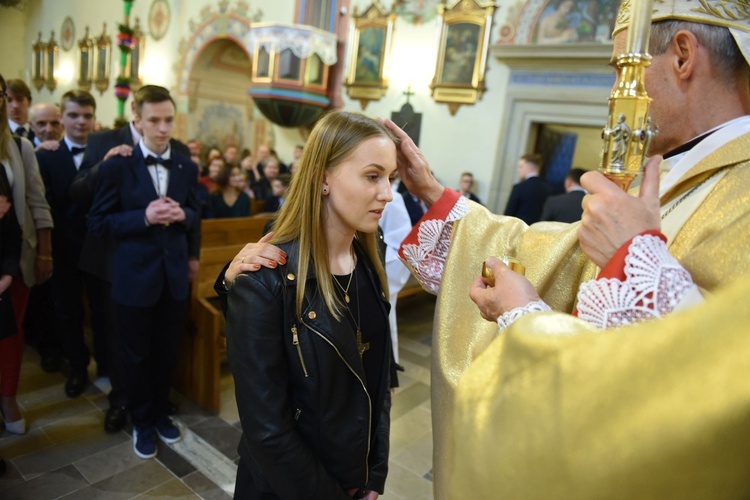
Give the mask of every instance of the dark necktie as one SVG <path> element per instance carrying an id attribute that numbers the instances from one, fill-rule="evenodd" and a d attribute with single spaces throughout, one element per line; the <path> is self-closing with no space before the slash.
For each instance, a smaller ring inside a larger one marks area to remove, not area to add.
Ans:
<path id="1" fill-rule="evenodd" d="M 160 164 L 164 167 L 168 169 L 170 168 L 172 161 L 171 159 L 165 159 L 151 155 L 149 155 L 145 158 L 145 162 L 147 166 L 155 165 Z"/>
<path id="2" fill-rule="evenodd" d="M 27 131 L 25 127 L 21 126 L 19 126 L 15 131 L 15 135 L 19 136 L 20 137 L 27 137 Z"/>
<path id="3" fill-rule="evenodd" d="M 84 153 L 86 149 L 85 147 L 72 147 L 71 150 L 72 155 L 75 156 L 79 154 Z"/>

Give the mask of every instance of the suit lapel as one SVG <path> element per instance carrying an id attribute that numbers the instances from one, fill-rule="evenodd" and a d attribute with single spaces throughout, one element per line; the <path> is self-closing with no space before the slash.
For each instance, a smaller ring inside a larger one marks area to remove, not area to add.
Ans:
<path id="1" fill-rule="evenodd" d="M 72 153 L 68 147 L 64 139 L 60 141 L 60 148 L 58 148 L 59 155 L 61 158 L 61 167 L 67 170 L 66 174 L 69 176 L 75 176 L 78 170 L 76 168 Z"/>
<path id="2" fill-rule="evenodd" d="M 152 178 L 145 163 L 143 154 L 141 148 L 136 145 L 133 151 L 133 160 L 131 163 L 131 167 L 138 182 L 144 193 L 150 193 L 150 199 L 155 199 L 159 197 L 159 195 L 157 191 Z"/>
<path id="3" fill-rule="evenodd" d="M 175 152 L 173 147 L 171 150 L 172 165 L 169 171 L 167 194 L 172 199 L 178 200 L 182 198 L 183 187 L 187 184 L 182 180 L 185 173 L 184 162 L 182 156 Z"/>

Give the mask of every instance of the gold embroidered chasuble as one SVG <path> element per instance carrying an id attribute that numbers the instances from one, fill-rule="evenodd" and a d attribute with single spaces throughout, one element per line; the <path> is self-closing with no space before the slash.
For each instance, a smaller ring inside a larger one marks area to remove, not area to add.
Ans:
<path id="1" fill-rule="evenodd" d="M 538 223 L 528 228 L 521 220 L 492 214 L 478 204 L 470 203 L 470 213 L 455 223 L 438 296 L 433 337 L 432 389 L 434 486 L 436 499 L 449 498 L 450 483 L 456 474 L 454 445 L 458 430 L 453 420 L 456 386 L 464 372 L 498 335 L 498 325 L 482 319 L 468 294 L 472 282 L 480 272 L 483 260 L 492 255 L 516 256 L 526 267 L 526 275 L 546 302 L 556 311 L 572 312 L 580 283 L 595 278 L 597 269 L 579 249 L 576 232 L 578 224 Z M 744 134 L 716 150 L 694 166 L 662 198 L 662 205 L 688 192 L 717 170 L 730 168 L 699 207 L 688 218 L 670 246 L 670 251 L 690 273 L 698 286 L 709 291 L 750 273 L 750 134 Z M 483 446 L 493 447 L 492 436 L 487 436 Z M 483 363 L 494 364 L 494 357 L 483 357 Z M 485 466 L 495 468 L 490 462 Z"/>
<path id="2" fill-rule="evenodd" d="M 465 372 L 457 387 L 453 433 L 455 444 L 449 498 L 538 499 L 567 498 L 584 499 L 747 498 L 750 493 L 750 455 L 747 451 L 750 440 L 750 304 L 750 275 L 722 290 L 700 306 L 677 312 L 661 320 L 603 331 L 564 313 L 541 313 L 522 317 L 494 340 Z"/>

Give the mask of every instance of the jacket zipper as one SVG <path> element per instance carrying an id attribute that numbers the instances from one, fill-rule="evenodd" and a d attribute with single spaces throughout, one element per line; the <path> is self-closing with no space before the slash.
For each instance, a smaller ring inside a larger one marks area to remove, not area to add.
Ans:
<path id="1" fill-rule="evenodd" d="M 305 378 L 309 377 L 303 357 L 300 344 L 299 343 L 298 333 L 296 325 L 293 325 L 291 328 L 293 339 L 293 343 L 296 347 Z"/>
<path id="2" fill-rule="evenodd" d="M 368 399 L 368 420 L 367 451 L 365 459 L 365 474 L 366 472 L 365 486 L 369 481 L 369 459 L 372 417 L 372 404 L 371 399 L 364 382 L 357 373 L 344 358 L 337 347 L 321 333 L 303 321 L 302 322 L 304 325 L 332 347 L 340 358 L 359 381 Z M 294 332 L 296 332 L 296 327 L 294 327 Z"/>

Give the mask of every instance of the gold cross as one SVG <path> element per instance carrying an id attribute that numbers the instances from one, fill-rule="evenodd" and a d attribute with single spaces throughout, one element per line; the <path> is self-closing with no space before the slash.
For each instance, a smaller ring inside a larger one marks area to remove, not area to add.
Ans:
<path id="1" fill-rule="evenodd" d="M 365 351 L 369 350 L 370 346 L 369 342 L 363 344 L 362 341 L 362 334 L 360 330 L 358 329 L 356 333 L 358 349 L 360 357 L 361 358 L 362 358 Z"/>

